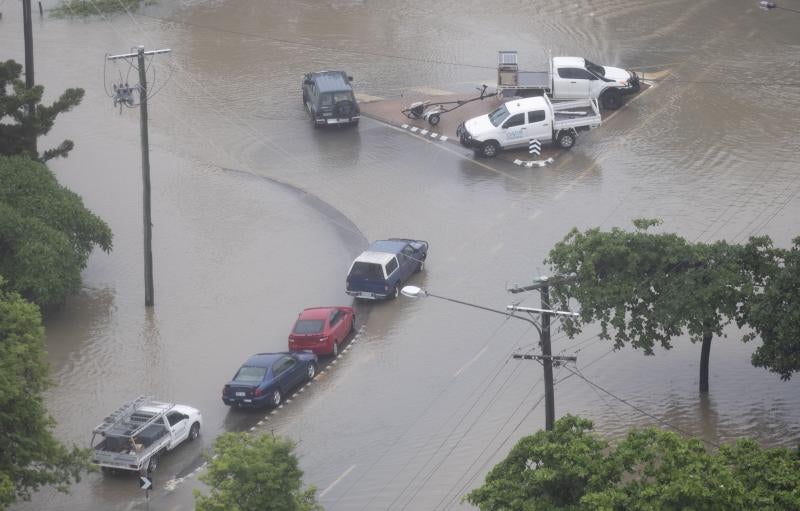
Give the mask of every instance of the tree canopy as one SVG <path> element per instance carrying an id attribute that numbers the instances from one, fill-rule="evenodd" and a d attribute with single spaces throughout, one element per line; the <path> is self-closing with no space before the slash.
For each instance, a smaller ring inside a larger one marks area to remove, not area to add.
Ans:
<path id="1" fill-rule="evenodd" d="M 553 431 L 540 431 L 519 441 L 506 458 L 491 470 L 482 486 L 469 493 L 465 499 L 483 511 L 606 510 L 712 510 L 745 509 L 773 510 L 800 509 L 800 451 L 782 448 L 764 449 L 751 440 L 741 440 L 734 444 L 720 447 L 716 452 L 709 452 L 700 440 L 653 428 L 630 431 L 626 437 L 614 445 L 593 432 L 593 424 L 589 420 L 567 415 L 556 421 Z"/>
<path id="2" fill-rule="evenodd" d="M 32 492 L 44 485 L 53 485 L 60 491 L 66 491 L 69 483 L 80 480 L 81 472 L 90 468 L 88 452 L 74 447 L 70 450 L 58 442 L 52 432 L 54 421 L 46 412 L 42 397 L 50 384 L 47 374 L 47 367 L 43 361 L 43 330 L 39 309 L 15 293 L 4 290 L 4 282 L 0 276 L 0 508 L 5 508 L 19 499 L 29 499 Z"/>
<path id="3" fill-rule="evenodd" d="M 196 506 L 197 511 L 315 511 L 323 509 L 316 502 L 315 487 L 302 488 L 302 472 L 293 451 L 294 445 L 291 441 L 263 434 L 253 435 L 242 433 L 225 433 L 215 440 L 215 456 L 207 456 L 208 470 L 199 479 L 210 487 L 210 494 L 206 496 L 195 490 Z"/>
<path id="4" fill-rule="evenodd" d="M 0 274 L 6 278 L 10 289 L 41 305 L 58 303 L 80 286 L 80 272 L 85 266 L 91 252 L 96 245 L 108 252 L 112 246 L 112 235 L 108 225 L 86 208 L 78 195 L 59 184 L 51 171 L 43 164 L 21 156 L 9 157 L 0 156 Z"/>
<path id="5" fill-rule="evenodd" d="M 37 138 L 48 133 L 54 125 L 55 119 L 60 113 L 69 111 L 80 103 L 84 95 L 84 90 L 79 88 L 69 88 L 50 106 L 40 104 L 45 88 L 38 84 L 28 90 L 20 77 L 22 73 L 22 65 L 12 60 L 0 63 L 0 155 L 13 155 L 22 154 L 38 160 L 45 161 L 58 156 L 66 156 L 75 144 L 70 140 L 65 140 L 55 148 L 49 149 L 39 154 L 36 148 Z M 33 104 L 33 115 L 27 115 L 27 108 Z M 7 90 L 10 84 L 11 94 Z M 6 123 L 8 117 L 12 122 Z"/>
<path id="6" fill-rule="evenodd" d="M 746 245 L 730 244 L 724 241 L 709 243 L 691 243 L 675 234 L 647 232 L 659 220 L 635 220 L 636 231 L 590 229 L 584 232 L 574 229 L 551 250 L 546 261 L 555 273 L 577 275 L 576 281 L 553 288 L 552 296 L 555 306 L 567 307 L 572 298 L 580 304 L 580 318 L 564 320 L 565 329 L 571 337 L 579 333 L 584 324 L 600 321 L 600 338 L 613 339 L 616 349 L 628 344 L 652 356 L 657 345 L 670 350 L 674 337 L 687 333 L 691 342 L 701 342 L 700 392 L 708 392 L 708 370 L 712 337 L 723 335 L 724 326 L 734 322 L 741 326 L 751 325 L 757 332 L 769 334 L 764 325 L 760 326 L 769 299 L 796 301 L 797 291 L 790 289 L 794 277 L 789 270 L 781 270 L 777 260 L 787 257 L 784 251 L 774 248 L 763 238 L 754 238 Z M 796 354 L 800 347 L 800 338 L 791 332 L 800 323 L 795 316 L 786 318 L 789 324 L 775 332 L 770 346 L 780 346 Z M 764 356 L 767 350 L 763 349 L 757 359 L 761 365 L 777 371 L 784 377 L 800 368 L 797 358 L 782 356 L 778 368 L 776 356 Z M 780 278 L 785 283 L 782 290 L 776 284 Z"/>

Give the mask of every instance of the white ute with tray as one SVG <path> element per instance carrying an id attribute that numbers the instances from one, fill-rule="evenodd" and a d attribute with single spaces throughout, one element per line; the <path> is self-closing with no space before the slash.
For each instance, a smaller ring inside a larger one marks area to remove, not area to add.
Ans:
<path id="1" fill-rule="evenodd" d="M 202 417 L 198 410 L 189 406 L 157 401 L 148 396 L 140 397 L 120 407 L 105 418 L 103 422 L 94 428 L 91 447 L 94 452 L 92 461 L 105 471 L 122 470 L 140 472 L 151 472 L 157 467 L 160 455 L 173 449 L 185 440 L 192 441 L 198 437 L 202 423 Z"/>
<path id="2" fill-rule="evenodd" d="M 500 149 L 528 146 L 531 140 L 535 139 L 542 143 L 552 142 L 562 149 L 570 149 L 577 140 L 578 132 L 595 128 L 602 124 L 597 99 L 551 102 L 547 96 L 514 99 L 505 103 L 490 113 L 470 119 L 459 125 L 456 132 L 462 145 L 473 148 L 477 156 L 492 157 L 497 155 Z"/>

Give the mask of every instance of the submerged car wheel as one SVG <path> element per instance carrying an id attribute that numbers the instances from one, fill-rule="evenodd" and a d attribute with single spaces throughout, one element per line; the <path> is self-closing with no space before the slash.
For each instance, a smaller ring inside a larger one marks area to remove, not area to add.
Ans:
<path id="1" fill-rule="evenodd" d="M 189 441 L 193 441 L 197 439 L 199 435 L 200 428 L 200 424 L 196 422 L 192 425 L 188 437 Z"/>
<path id="2" fill-rule="evenodd" d="M 280 391 L 281 390 L 277 389 L 273 391 L 273 392 L 270 400 L 273 407 L 277 407 L 281 404 L 282 400 L 282 396 Z"/>
<path id="3" fill-rule="evenodd" d="M 398 283 L 394 288 L 393 293 L 391 297 L 394 299 L 398 298 L 400 293 L 400 285 L 401 285 L 398 281 Z"/>
<path id="4" fill-rule="evenodd" d="M 480 155 L 487 158 L 495 157 L 499 151 L 499 144 L 495 141 L 487 141 L 481 145 L 480 150 Z"/>
<path id="5" fill-rule="evenodd" d="M 314 363 L 310 363 L 307 369 L 307 377 L 308 381 L 309 381 L 313 380 L 316 374 L 316 367 Z"/>
<path id="6" fill-rule="evenodd" d="M 334 357 L 338 356 L 339 352 L 339 348 L 338 345 L 334 339 L 333 346 L 331 353 L 333 357 Z"/>
<path id="7" fill-rule="evenodd" d="M 567 150 L 573 147 L 575 143 L 575 137 L 574 133 L 570 130 L 566 130 L 561 132 L 560 132 L 557 138 L 557 142 L 560 147 Z"/>
<path id="8" fill-rule="evenodd" d="M 614 110 L 619 109 L 622 103 L 622 99 L 621 95 L 617 90 L 613 89 L 607 89 L 602 95 L 601 100 L 603 108 L 610 110 Z"/>

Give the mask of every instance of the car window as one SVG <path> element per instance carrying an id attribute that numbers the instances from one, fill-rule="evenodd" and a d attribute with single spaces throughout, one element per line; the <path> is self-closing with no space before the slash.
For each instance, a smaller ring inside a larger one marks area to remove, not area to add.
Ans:
<path id="1" fill-rule="evenodd" d="M 337 310 L 331 314 L 330 324 L 333 325 L 335 324 L 341 319 L 342 315 L 343 315 L 341 311 Z"/>
<path id="2" fill-rule="evenodd" d="M 511 117 L 504 123 L 503 128 L 509 128 L 519 126 L 525 124 L 525 114 L 516 114 Z"/>
<path id="3" fill-rule="evenodd" d="M 369 279 L 378 279 L 382 280 L 384 277 L 381 265 L 375 263 L 355 262 L 350 272 L 350 277 Z"/>
<path id="4" fill-rule="evenodd" d="M 242 366 L 233 379 L 238 382 L 249 383 L 262 381 L 267 370 L 265 367 L 247 366 Z"/>
<path id="5" fill-rule="evenodd" d="M 319 333 L 323 331 L 324 324 L 324 320 L 313 319 L 315 320 L 298 320 L 295 325 L 293 332 L 297 334 L 306 334 Z"/>
<path id="6" fill-rule="evenodd" d="M 583 69 L 575 69 L 574 71 L 576 80 L 577 79 L 593 80 L 597 80 L 597 77 L 588 71 Z"/>
<path id="7" fill-rule="evenodd" d="M 596 75 L 601 76 L 601 77 L 605 76 L 605 68 L 592 62 L 585 60 L 585 65 L 588 70 Z"/>
<path id="8" fill-rule="evenodd" d="M 537 110 L 539 111 L 534 111 L 528 112 L 528 122 L 531 123 L 543 121 L 545 120 L 545 112 L 542 110 Z"/>
<path id="9" fill-rule="evenodd" d="M 496 127 L 500 126 L 503 121 L 509 116 L 509 112 L 505 105 L 502 105 L 489 114 L 489 119 L 492 124 Z"/>
<path id="10" fill-rule="evenodd" d="M 173 426 L 179 422 L 184 419 L 184 415 L 178 412 L 172 412 L 167 415 L 167 419 L 170 425 Z"/>
<path id="11" fill-rule="evenodd" d="M 294 365 L 295 361 L 292 357 L 284 357 L 279 360 L 273 365 L 273 374 L 276 376 L 280 375 Z"/>
<path id="12" fill-rule="evenodd" d="M 397 269 L 398 265 L 396 258 L 392 258 L 391 260 L 387 262 L 386 267 L 386 276 L 390 275 Z"/>

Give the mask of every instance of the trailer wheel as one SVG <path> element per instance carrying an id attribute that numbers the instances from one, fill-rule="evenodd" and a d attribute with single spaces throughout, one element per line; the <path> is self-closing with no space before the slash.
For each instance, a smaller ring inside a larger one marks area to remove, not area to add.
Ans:
<path id="1" fill-rule="evenodd" d="M 619 91 L 615 89 L 608 89 L 601 95 L 601 102 L 604 109 L 611 110 L 615 110 L 621 107 L 622 101 L 622 97 Z"/>
<path id="2" fill-rule="evenodd" d="M 479 149 L 479 155 L 488 158 L 495 157 L 499 151 L 499 145 L 495 140 L 490 140 L 482 144 Z"/>
<path id="3" fill-rule="evenodd" d="M 438 124 L 440 120 L 440 115 L 438 114 L 432 114 L 428 117 L 428 121 L 430 125 L 434 126 L 438 125 Z"/>
<path id="4" fill-rule="evenodd" d="M 576 139 L 575 133 L 571 130 L 565 130 L 558 133 L 557 142 L 559 146 L 563 149 L 569 150 L 574 146 Z"/>

